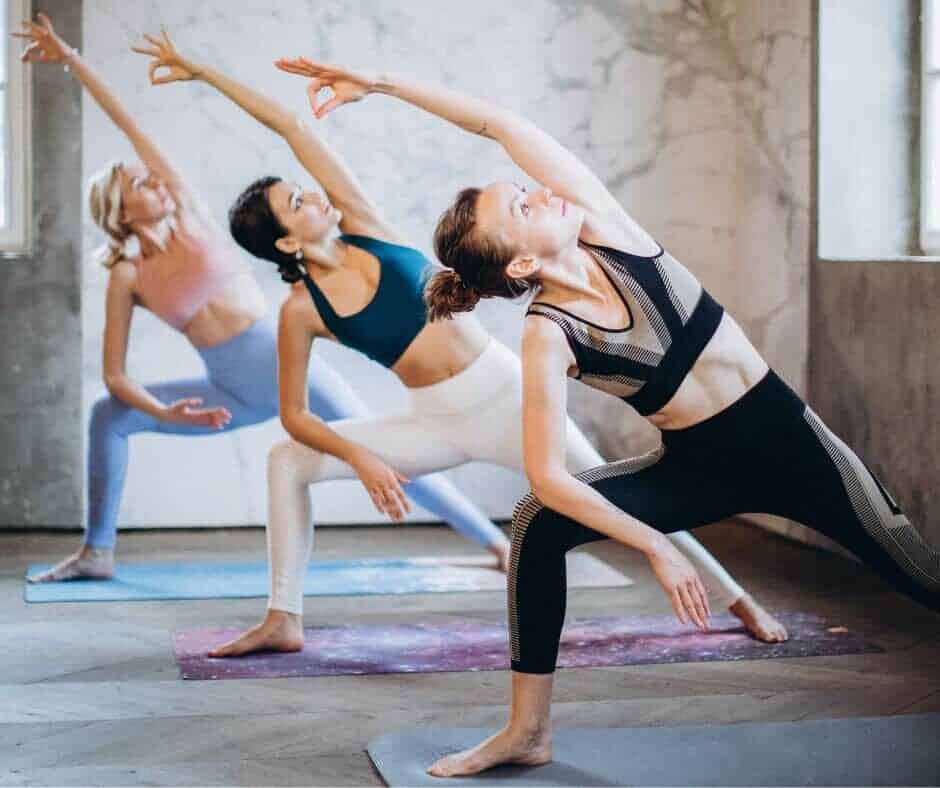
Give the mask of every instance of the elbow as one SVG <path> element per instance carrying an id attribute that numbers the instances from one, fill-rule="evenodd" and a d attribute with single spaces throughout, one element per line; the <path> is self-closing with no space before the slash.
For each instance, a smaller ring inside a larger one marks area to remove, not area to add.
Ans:
<path id="1" fill-rule="evenodd" d="M 293 414 L 282 411 L 280 414 L 280 421 L 282 426 L 290 437 L 296 439 L 296 434 L 297 430 L 296 425 L 296 419 Z"/>
<path id="2" fill-rule="evenodd" d="M 561 500 L 566 481 L 571 478 L 567 471 L 554 469 L 550 470 L 539 469 L 531 472 L 527 472 L 528 479 L 531 487 L 532 494 L 547 507 L 554 509 L 558 508 L 556 504 Z"/>
<path id="3" fill-rule="evenodd" d="M 285 409 L 281 407 L 280 414 L 280 421 L 284 429 L 290 437 L 296 440 L 300 440 L 299 435 L 303 418 L 303 411 L 293 408 Z"/>
<path id="4" fill-rule="evenodd" d="M 122 383 L 125 381 L 126 377 L 124 373 L 107 373 L 103 376 L 103 380 L 106 390 L 113 396 L 117 396 Z"/>

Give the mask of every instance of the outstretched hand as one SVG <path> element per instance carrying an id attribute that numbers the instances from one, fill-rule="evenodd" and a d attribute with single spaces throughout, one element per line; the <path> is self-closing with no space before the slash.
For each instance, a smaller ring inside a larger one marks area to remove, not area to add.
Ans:
<path id="1" fill-rule="evenodd" d="M 161 29 L 161 36 L 157 37 L 146 34 L 142 35 L 151 46 L 131 46 L 132 51 L 154 58 L 148 67 L 148 75 L 152 85 L 158 85 L 191 80 L 197 76 L 197 69 L 193 63 L 182 57 L 170 39 L 165 29 Z M 165 73 L 157 74 L 162 68 Z"/>
<path id="2" fill-rule="evenodd" d="M 231 421 L 232 415 L 228 409 L 223 407 L 215 407 L 199 408 L 203 401 L 199 396 L 177 400 L 167 406 L 162 419 L 167 422 L 200 427 L 209 427 L 222 430 Z"/>
<path id="3" fill-rule="evenodd" d="M 711 613 L 705 589 L 694 567 L 685 556 L 669 543 L 664 541 L 662 551 L 650 555 L 649 559 L 657 579 L 663 587 L 671 601 L 676 615 L 684 625 L 689 619 L 703 630 L 708 628 Z"/>
<path id="4" fill-rule="evenodd" d="M 308 99 L 314 116 L 319 119 L 343 104 L 359 101 L 374 90 L 376 80 L 371 76 L 315 62 L 303 57 L 293 58 L 282 58 L 275 61 L 275 66 L 280 70 L 296 75 L 311 78 L 307 90 Z M 319 92 L 326 88 L 332 89 L 332 97 L 318 104 Z"/>
<path id="5" fill-rule="evenodd" d="M 12 37 L 24 39 L 29 42 L 20 55 L 21 62 L 38 62 L 61 63 L 74 51 L 55 31 L 48 17 L 41 12 L 37 14 L 39 22 L 23 21 L 22 26 L 22 31 L 11 33 Z"/>

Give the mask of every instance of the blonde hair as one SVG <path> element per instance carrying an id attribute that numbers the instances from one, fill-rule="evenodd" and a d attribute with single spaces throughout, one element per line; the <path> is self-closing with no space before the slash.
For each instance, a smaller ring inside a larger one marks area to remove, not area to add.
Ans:
<path id="1" fill-rule="evenodd" d="M 96 250 L 95 255 L 105 268 L 110 268 L 122 260 L 132 258 L 140 253 L 140 239 L 132 227 L 121 220 L 122 208 L 122 188 L 120 171 L 124 164 L 120 161 L 114 161 L 90 178 L 88 195 L 90 211 L 93 220 L 109 237 L 107 242 Z M 162 250 L 166 251 L 166 243 L 177 228 L 176 218 L 171 215 L 160 221 L 153 229 L 153 233 L 148 233 L 148 238 Z"/>
<path id="2" fill-rule="evenodd" d="M 133 235 L 133 231 L 121 221 L 122 195 L 120 173 L 122 162 L 114 161 L 90 178 L 88 194 L 90 212 L 94 223 L 108 235 L 108 242 L 95 251 L 96 257 L 104 267 L 109 268 L 128 256 L 127 244 Z"/>

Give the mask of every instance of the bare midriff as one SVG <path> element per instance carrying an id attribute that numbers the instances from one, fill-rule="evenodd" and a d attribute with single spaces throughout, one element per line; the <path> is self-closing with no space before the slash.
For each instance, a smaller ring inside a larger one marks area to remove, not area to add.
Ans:
<path id="1" fill-rule="evenodd" d="M 672 430 L 690 427 L 719 413 L 741 398 L 765 376 L 768 370 L 767 364 L 731 315 L 725 312 L 715 333 L 674 395 L 663 408 L 647 417 L 651 423 L 663 430 Z"/>
<path id="2" fill-rule="evenodd" d="M 490 341 L 490 336 L 473 316 L 459 315 L 450 320 L 428 322 L 422 330 L 391 369 L 407 388 L 417 388 L 432 385 L 453 377 L 468 367 L 480 356 Z"/>
<path id="3" fill-rule="evenodd" d="M 241 334 L 266 314 L 268 306 L 266 297 L 250 272 L 246 268 L 245 272 L 235 275 L 227 286 L 207 302 L 181 330 L 195 347 L 209 347 L 221 344 Z"/>

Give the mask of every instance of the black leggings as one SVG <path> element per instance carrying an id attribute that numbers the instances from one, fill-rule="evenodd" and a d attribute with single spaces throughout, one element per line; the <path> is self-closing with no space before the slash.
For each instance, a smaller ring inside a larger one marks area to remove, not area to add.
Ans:
<path id="1" fill-rule="evenodd" d="M 737 402 L 715 416 L 689 428 L 663 432 L 663 447 L 647 455 L 602 466 L 577 475 L 620 509 L 664 533 L 691 529 L 744 513 L 767 513 L 798 521 L 822 533 L 854 553 L 892 586 L 932 609 L 940 609 L 940 553 L 927 545 L 867 467 L 772 370 Z M 546 507 L 530 494 L 520 501 L 514 513 L 512 555 L 508 583 L 512 670 L 543 675 L 554 671 L 566 604 L 565 553 L 574 547 L 608 537 Z"/>

